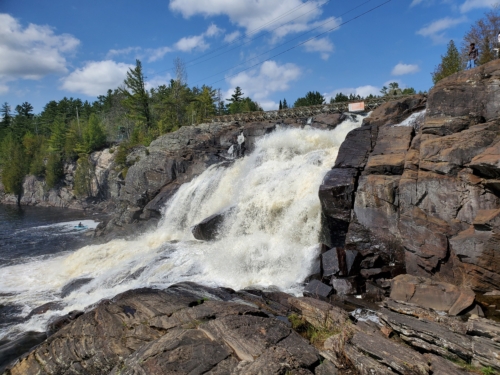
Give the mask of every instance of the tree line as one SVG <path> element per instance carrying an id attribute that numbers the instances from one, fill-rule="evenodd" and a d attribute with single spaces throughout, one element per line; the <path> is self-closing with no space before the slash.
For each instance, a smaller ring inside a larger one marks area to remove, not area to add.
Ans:
<path id="1" fill-rule="evenodd" d="M 478 65 L 482 65 L 499 57 L 500 44 L 498 40 L 498 36 L 500 32 L 500 7 L 497 5 L 491 10 L 485 13 L 484 16 L 472 24 L 470 28 L 464 36 L 459 47 L 452 40 L 448 43 L 446 53 L 441 56 L 441 61 L 431 74 L 434 84 L 446 77 L 465 69 L 467 64 L 469 45 L 474 42 L 479 51 Z"/>
<path id="2" fill-rule="evenodd" d="M 129 166 L 127 156 L 131 149 L 139 145 L 148 145 L 154 139 L 163 134 L 177 130 L 181 127 L 203 122 L 213 116 L 255 111 L 262 111 L 260 105 L 245 95 L 240 87 L 236 87 L 230 98 L 223 99 L 220 90 L 209 86 L 189 87 L 184 66 L 180 60 L 174 60 L 176 77 L 167 84 L 148 89 L 140 60 L 136 60 L 136 65 L 128 71 L 122 86 L 97 97 L 97 101 L 91 102 L 70 98 L 47 102 L 40 114 L 34 114 L 32 105 L 26 101 L 12 109 L 7 102 L 0 107 L 0 160 L 1 180 L 6 192 L 21 198 L 23 181 L 26 175 L 44 178 L 48 189 L 56 187 L 64 175 L 63 167 L 66 162 L 77 162 L 74 183 L 74 189 L 78 197 L 85 198 L 93 196 L 92 185 L 94 170 L 89 157 L 91 153 L 112 145 L 111 151 L 116 152 L 115 162 L 125 176 Z M 294 102 L 293 107 L 317 105 L 326 103 L 325 97 L 318 92 L 310 91 Z M 414 93 L 413 89 L 400 90 L 396 82 L 381 90 L 381 95 L 392 95 L 404 93 Z M 363 99 L 360 95 L 338 93 L 329 103 Z M 288 104 L 285 98 L 278 108 L 287 109 Z"/>

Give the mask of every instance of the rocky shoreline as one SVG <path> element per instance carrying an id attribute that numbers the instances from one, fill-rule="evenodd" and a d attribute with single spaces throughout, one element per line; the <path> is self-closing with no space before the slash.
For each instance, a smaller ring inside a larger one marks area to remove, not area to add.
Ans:
<path id="1" fill-rule="evenodd" d="M 214 289 L 190 283 L 177 284 L 165 290 L 133 290 L 52 323 L 49 337 L 7 369 L 5 374 L 162 374 L 166 373 L 221 374 L 431 374 L 493 373 L 500 371 L 500 324 L 493 321 L 500 317 L 500 135 L 500 61 L 494 61 L 476 69 L 460 72 L 439 82 L 427 96 L 418 95 L 384 104 L 365 119 L 362 126 L 350 132 L 340 149 L 335 165 L 325 177 L 318 193 L 322 208 L 321 255 L 300 299 L 277 291 Z M 258 137 L 273 131 L 280 123 L 216 123 L 184 128 L 156 139 L 148 149 L 138 149 L 129 157 L 135 159 L 126 176 L 113 169 L 112 155 L 96 180 L 96 186 L 104 187 L 101 196 L 116 215 L 95 233 L 103 240 L 130 233 L 130 229 L 152 224 L 159 218 L 161 208 L 179 187 L 215 163 L 227 162 L 251 152 Z M 196 226 L 192 231 L 199 240 L 211 240 L 224 219 L 224 213 L 216 213 Z M 332 130 L 346 115 L 320 115 L 310 121 L 311 126 Z M 15 343 L 0 343 L 0 353 L 12 352 Z M 286 122 L 287 126 L 305 126 L 307 119 Z"/>

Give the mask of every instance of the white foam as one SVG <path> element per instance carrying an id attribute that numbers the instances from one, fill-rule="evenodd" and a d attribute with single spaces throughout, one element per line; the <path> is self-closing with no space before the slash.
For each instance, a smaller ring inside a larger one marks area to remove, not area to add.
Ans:
<path id="1" fill-rule="evenodd" d="M 418 127 L 420 123 L 424 121 L 425 115 L 426 110 L 421 110 L 423 111 L 416 112 L 412 114 L 406 119 L 400 123 L 394 126 L 410 126 L 416 128 Z"/>
<path id="2" fill-rule="evenodd" d="M 62 287 L 72 280 L 80 278 L 94 279 L 64 298 L 65 309 L 61 312 L 48 312 L 17 327 L 12 327 L 0 333 L 0 337 L 14 330 L 34 329 L 43 325 L 53 315 L 84 308 L 101 300 L 133 288 L 146 287 L 164 288 L 176 282 L 191 281 L 216 286 L 225 286 L 238 289 L 250 286 L 275 287 L 293 293 L 299 293 L 318 253 L 318 237 L 320 226 L 320 206 L 318 190 L 324 176 L 333 166 L 340 146 L 349 131 L 360 126 L 363 116 L 358 116 L 356 121 L 347 120 L 332 131 L 313 129 L 291 129 L 281 128 L 259 140 L 252 155 L 237 160 L 229 167 L 213 166 L 189 183 L 182 185 L 165 207 L 162 220 L 155 231 L 147 233 L 132 241 L 115 240 L 103 245 L 87 246 L 75 252 L 44 260 L 1 268 L 0 293 L 15 293 L 15 297 L 0 297 L 0 302 L 22 304 L 25 315 L 33 308 L 50 301 L 61 300 L 59 294 Z M 195 241 L 190 228 L 205 218 L 229 207 L 234 207 L 226 219 L 218 240 L 211 242 Z M 72 227 L 78 222 L 64 223 Z"/>

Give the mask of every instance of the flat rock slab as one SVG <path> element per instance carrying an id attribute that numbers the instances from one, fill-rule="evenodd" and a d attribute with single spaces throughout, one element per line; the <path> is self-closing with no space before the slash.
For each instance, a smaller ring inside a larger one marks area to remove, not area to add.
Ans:
<path id="1" fill-rule="evenodd" d="M 423 307 L 430 308 L 439 311 L 447 312 L 450 315 L 457 315 L 472 305 L 475 299 L 475 293 L 469 288 L 463 287 L 461 288 L 448 283 L 435 281 L 423 277 L 419 277 L 408 275 L 400 275 L 393 279 L 391 293 L 390 297 L 396 300 L 413 303 Z"/>
<path id="2" fill-rule="evenodd" d="M 376 336 L 369 335 L 361 332 L 354 335 L 350 342 L 354 346 L 363 353 L 375 359 L 382 364 L 391 368 L 397 373 L 407 375 L 427 375 L 431 372 L 426 359 L 419 353 L 395 342 L 378 335 Z"/>
<path id="3" fill-rule="evenodd" d="M 306 287 L 303 292 L 304 296 L 309 297 L 323 298 L 325 299 L 331 295 L 333 291 L 333 288 L 317 280 L 312 280 Z"/>
<path id="4" fill-rule="evenodd" d="M 432 375 L 465 375 L 470 374 L 453 363 L 439 356 L 434 355 L 430 354 L 424 354 L 425 358 L 429 361 L 431 367 Z"/>
<path id="5" fill-rule="evenodd" d="M 453 332 L 445 326 L 428 320 L 415 318 L 410 316 L 398 314 L 382 308 L 378 313 L 378 316 L 403 338 L 407 343 L 418 348 L 428 352 L 432 352 L 436 354 L 458 358 L 468 361 L 472 358 L 472 345 L 471 338 L 463 334 Z"/>

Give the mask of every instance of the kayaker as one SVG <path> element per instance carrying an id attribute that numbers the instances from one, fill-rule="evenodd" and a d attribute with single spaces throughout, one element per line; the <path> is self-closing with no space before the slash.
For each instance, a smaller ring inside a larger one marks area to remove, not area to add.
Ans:
<path id="1" fill-rule="evenodd" d="M 78 227 L 83 227 L 82 223 L 80 222 L 78 225 Z"/>

